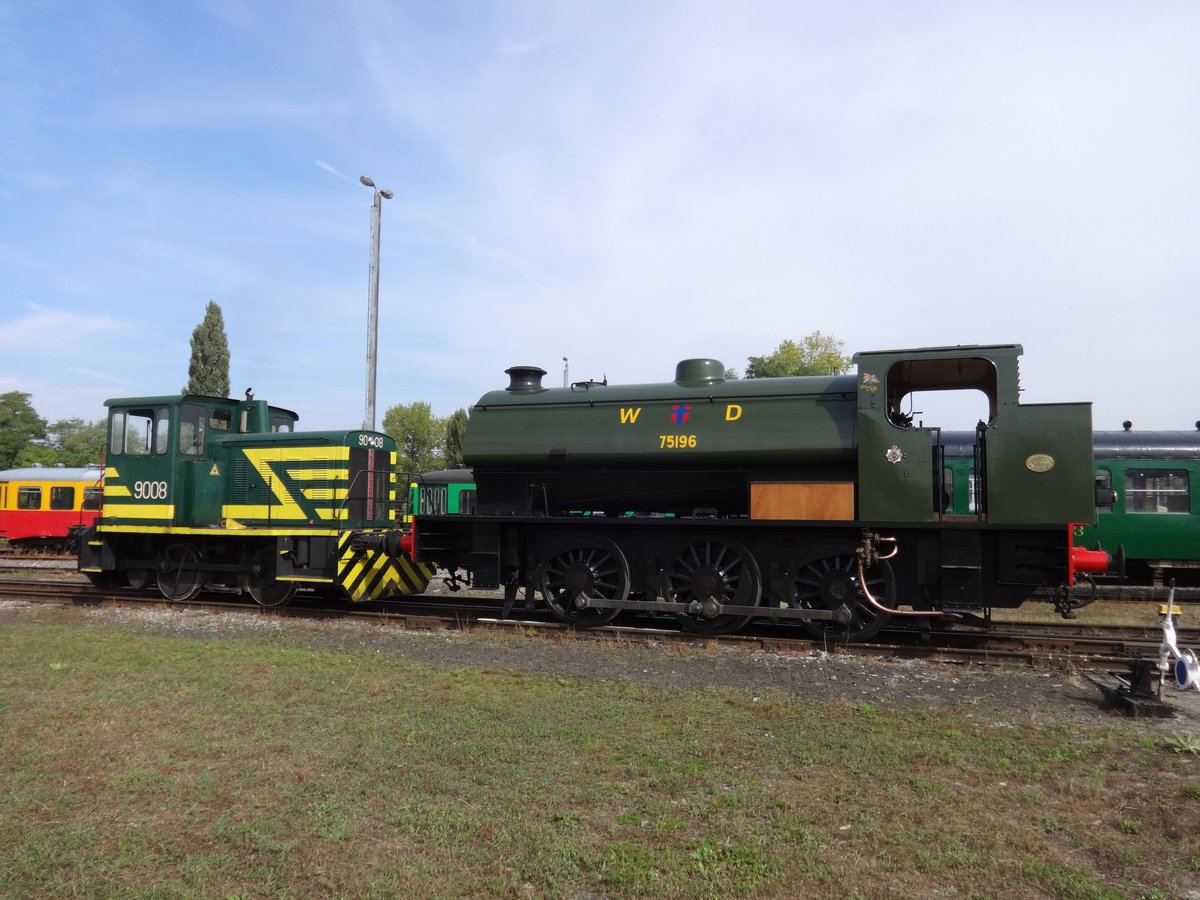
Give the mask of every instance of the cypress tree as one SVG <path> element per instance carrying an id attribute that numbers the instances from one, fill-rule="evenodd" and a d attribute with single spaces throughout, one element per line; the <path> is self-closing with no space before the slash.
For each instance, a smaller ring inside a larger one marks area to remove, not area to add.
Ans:
<path id="1" fill-rule="evenodd" d="M 230 356 L 221 307 L 211 299 L 207 305 L 203 321 L 194 329 L 191 338 L 191 356 L 188 369 L 189 379 L 183 393 L 199 394 L 226 398 L 229 394 L 229 370 Z"/>

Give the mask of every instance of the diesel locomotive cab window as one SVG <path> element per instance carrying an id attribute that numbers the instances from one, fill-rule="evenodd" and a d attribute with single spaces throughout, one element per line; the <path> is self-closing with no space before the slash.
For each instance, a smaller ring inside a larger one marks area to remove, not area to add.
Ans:
<path id="1" fill-rule="evenodd" d="M 224 409 L 215 409 L 210 411 L 209 418 L 209 427 L 218 431 L 226 431 L 230 430 L 232 419 L 232 411 Z"/>
<path id="2" fill-rule="evenodd" d="M 1125 485 L 1126 511 L 1130 513 L 1188 513 L 1190 509 L 1189 475 L 1186 469 L 1130 469 L 1126 471 Z"/>
<path id="3" fill-rule="evenodd" d="M 204 433 L 205 411 L 202 407 L 192 404 L 184 404 L 180 406 L 179 443 L 180 452 L 185 455 L 202 455 L 204 450 Z"/>
<path id="4" fill-rule="evenodd" d="M 169 422 L 169 411 L 166 407 L 158 410 L 150 409 L 116 410 L 110 416 L 111 452 L 115 455 L 149 455 L 152 451 L 158 454 L 166 453 Z"/>
<path id="5" fill-rule="evenodd" d="M 52 487 L 50 491 L 50 508 L 53 510 L 70 510 L 74 508 L 75 492 L 75 487 L 59 486 L 61 487 Z"/>
<path id="6" fill-rule="evenodd" d="M 41 488 L 37 487 L 18 487 L 17 504 L 17 509 L 34 510 L 41 508 Z"/>
<path id="7" fill-rule="evenodd" d="M 273 417 L 271 420 L 271 432 L 293 432 L 293 423 L 291 419 L 283 417 Z"/>

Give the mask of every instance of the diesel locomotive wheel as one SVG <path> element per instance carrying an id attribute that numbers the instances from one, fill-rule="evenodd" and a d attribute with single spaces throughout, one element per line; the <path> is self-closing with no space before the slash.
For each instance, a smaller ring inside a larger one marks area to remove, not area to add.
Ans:
<path id="1" fill-rule="evenodd" d="M 250 562 L 251 572 L 242 576 L 242 586 L 261 607 L 281 607 L 287 604 L 295 595 L 298 586 L 293 582 L 281 582 L 276 580 L 275 559 L 275 552 L 273 548 L 265 548 L 255 553 Z"/>
<path id="2" fill-rule="evenodd" d="M 547 604 L 557 618 L 570 625 L 581 627 L 594 627 L 607 624 L 618 615 L 619 610 L 589 607 L 579 608 L 577 601 L 583 597 L 617 601 L 627 600 L 630 589 L 629 565 L 619 547 L 605 536 L 581 536 L 569 537 L 556 545 L 538 570 L 537 586 Z"/>
<path id="3" fill-rule="evenodd" d="M 792 592 L 791 605 L 798 608 L 835 610 L 844 605 L 850 610 L 851 618 L 847 624 L 820 620 L 803 623 L 806 630 L 820 638 L 841 642 L 852 642 L 868 640 L 879 632 L 892 616 L 873 607 L 866 598 L 859 580 L 858 559 L 855 553 L 856 545 L 850 541 L 837 540 L 820 543 L 800 554 L 789 568 L 786 578 Z M 894 608 L 897 589 L 894 574 L 888 562 L 882 561 L 864 571 L 867 591 L 885 607 Z"/>
<path id="4" fill-rule="evenodd" d="M 757 563 L 745 547 L 733 540 L 701 539 L 687 544 L 677 552 L 665 572 L 665 599 L 685 606 L 688 610 L 677 617 L 683 629 L 691 632 L 712 635 L 731 633 L 743 627 L 751 619 L 750 615 L 715 615 L 717 605 L 759 606 L 762 595 L 762 582 Z"/>
<path id="5" fill-rule="evenodd" d="M 187 601 L 198 595 L 203 585 L 203 578 L 199 568 L 199 555 L 194 548 L 186 544 L 175 544 L 168 547 L 159 558 L 157 565 L 157 581 L 160 592 L 168 601 Z"/>

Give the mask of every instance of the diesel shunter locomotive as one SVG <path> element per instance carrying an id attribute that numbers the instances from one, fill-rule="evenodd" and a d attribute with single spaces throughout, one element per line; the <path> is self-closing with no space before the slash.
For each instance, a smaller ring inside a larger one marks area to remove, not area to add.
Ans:
<path id="1" fill-rule="evenodd" d="M 242 589 L 264 606 L 284 605 L 301 585 L 358 601 L 424 591 L 434 569 L 412 564 L 395 525 L 396 485 L 396 447 L 390 436 L 368 430 L 295 432 L 296 413 L 255 400 L 248 391 L 245 400 L 183 395 L 108 400 L 108 431 L 101 515 L 80 541 L 79 567 L 95 584 L 144 586 L 153 580 L 167 600 L 190 599 L 207 584 Z"/>
<path id="2" fill-rule="evenodd" d="M 839 640 L 867 640 L 894 616 L 919 621 L 952 615 L 985 622 L 993 608 L 1019 606 L 1036 588 L 1058 587 L 1062 612 L 1071 614 L 1068 587 L 1079 572 L 1105 571 L 1113 562 L 1106 552 L 1072 546 L 1073 524 L 1094 521 L 1091 408 L 1089 403 L 1024 404 L 1019 401 L 1018 362 L 1023 347 L 1013 344 L 857 353 L 855 374 L 727 381 L 720 361 L 696 358 L 679 363 L 673 382 L 624 386 L 585 381 L 563 388 L 544 388 L 541 367 L 511 367 L 508 387 L 485 394 L 471 410 L 463 452 L 476 484 L 474 515 L 416 515 L 414 525 L 415 560 L 439 565 L 479 587 L 504 587 L 506 602 L 539 594 L 559 619 L 578 626 L 605 624 L 625 610 L 675 614 L 685 629 L 710 634 L 734 631 L 753 617 L 796 621 L 819 636 Z M 981 474 L 975 507 L 968 513 L 948 513 L 942 495 L 943 446 L 939 429 L 912 421 L 912 396 L 932 391 L 979 391 L 987 398 L 987 417 L 973 433 L 972 452 Z"/>

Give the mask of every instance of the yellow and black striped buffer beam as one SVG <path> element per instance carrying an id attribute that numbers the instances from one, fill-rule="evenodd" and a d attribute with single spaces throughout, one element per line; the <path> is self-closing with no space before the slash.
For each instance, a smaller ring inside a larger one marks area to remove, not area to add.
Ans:
<path id="1" fill-rule="evenodd" d="M 339 535 L 337 580 L 352 601 L 358 602 L 384 599 L 390 596 L 420 594 L 424 592 L 435 572 L 435 567 L 428 564 L 416 564 L 404 557 L 392 557 L 379 550 L 371 549 L 355 550 L 352 545 L 353 532 L 347 531 Z"/>

